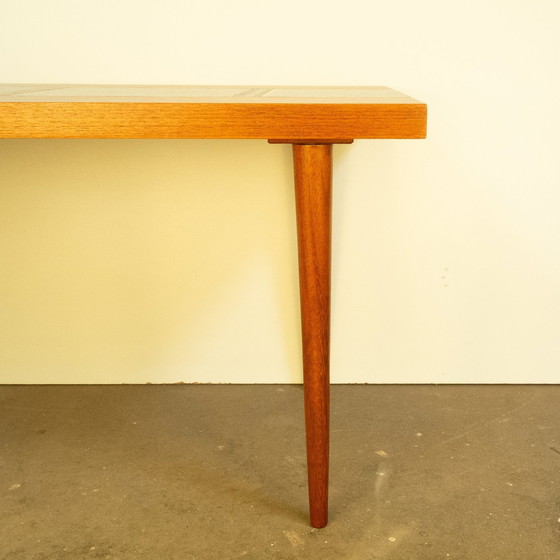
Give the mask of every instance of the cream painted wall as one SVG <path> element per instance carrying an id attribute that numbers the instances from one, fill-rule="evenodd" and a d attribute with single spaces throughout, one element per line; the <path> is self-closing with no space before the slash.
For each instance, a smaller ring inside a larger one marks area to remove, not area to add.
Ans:
<path id="1" fill-rule="evenodd" d="M 560 92 L 560 4 L 555 0 L 474 0 L 468 3 L 439 0 L 365 1 L 286 0 L 280 4 L 261 1 L 98 0 L 94 2 L 21 0 L 4 5 L 0 36 L 0 82 L 388 85 L 429 103 L 429 138 L 425 141 L 362 141 L 335 149 L 332 369 L 333 382 L 557 382 L 560 369 L 560 174 L 559 166 Z M 1 141 L 0 146 L 0 383 L 301 382 L 292 174 L 289 148 L 258 141 Z"/>

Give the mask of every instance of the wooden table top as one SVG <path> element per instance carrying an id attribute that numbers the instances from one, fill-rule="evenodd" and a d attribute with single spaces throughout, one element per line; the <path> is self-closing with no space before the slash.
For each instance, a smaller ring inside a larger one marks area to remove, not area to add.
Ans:
<path id="1" fill-rule="evenodd" d="M 427 109 L 425 104 L 387 87 L 218 86 L 66 85 L 0 84 L 0 138 L 118 138 L 191 139 L 202 138 L 225 139 L 265 139 L 314 140 L 376 138 L 425 138 Z"/>

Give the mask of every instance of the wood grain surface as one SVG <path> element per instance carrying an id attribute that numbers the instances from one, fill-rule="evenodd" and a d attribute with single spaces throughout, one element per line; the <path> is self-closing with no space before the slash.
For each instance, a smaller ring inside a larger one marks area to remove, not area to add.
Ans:
<path id="1" fill-rule="evenodd" d="M 247 88 L 254 95 L 211 95 L 216 88 L 197 87 L 195 95 L 188 95 L 176 88 L 153 88 L 154 94 L 149 96 L 151 89 L 147 87 L 90 86 L 48 86 L 52 89 L 36 91 L 33 85 L 0 85 L 0 138 L 72 138 L 231 139 L 297 139 L 424 138 L 426 133 L 426 105 L 387 88 Z"/>
<path id="2" fill-rule="evenodd" d="M 332 145 L 293 145 L 296 202 L 302 330 L 305 410 L 310 518 L 311 526 L 318 528 L 326 526 L 328 519 L 329 429 L 330 295 L 331 245 L 331 194 L 332 172 Z"/>

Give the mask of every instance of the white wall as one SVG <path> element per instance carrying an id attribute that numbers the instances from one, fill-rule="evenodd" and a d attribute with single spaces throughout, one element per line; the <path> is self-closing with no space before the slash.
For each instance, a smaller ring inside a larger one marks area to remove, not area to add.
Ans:
<path id="1" fill-rule="evenodd" d="M 93 2 L 21 0 L 4 4 L 0 32 L 0 82 L 65 83 L 387 85 L 429 103 L 429 138 L 425 141 L 362 141 L 335 149 L 332 381 L 340 382 L 557 382 L 560 369 L 560 187 L 558 131 L 560 127 L 560 4 L 555 0 L 440 0 L 380 2 L 369 0 L 199 1 L 97 0 Z M 0 141 L 0 383 L 230 382 L 297 382 L 301 380 L 292 174 L 289 148 L 255 141 Z"/>

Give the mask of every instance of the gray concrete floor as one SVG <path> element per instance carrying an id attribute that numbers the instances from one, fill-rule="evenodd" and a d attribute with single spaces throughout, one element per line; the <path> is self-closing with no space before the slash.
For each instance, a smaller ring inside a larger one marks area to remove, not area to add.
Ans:
<path id="1" fill-rule="evenodd" d="M 322 531 L 308 527 L 307 498 L 301 386 L 148 385 L 144 386 L 0 386 L 0 560 L 73 559 L 325 559 L 388 560 L 480 559 L 560 559 L 560 386 L 332 386 L 331 524 Z"/>

